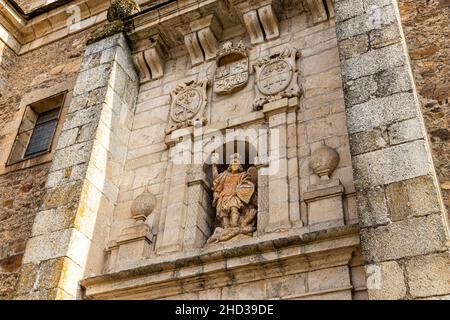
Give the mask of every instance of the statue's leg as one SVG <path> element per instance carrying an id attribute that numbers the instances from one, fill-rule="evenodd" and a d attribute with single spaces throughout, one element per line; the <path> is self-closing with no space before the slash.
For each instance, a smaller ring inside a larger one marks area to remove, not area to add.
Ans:
<path id="1" fill-rule="evenodd" d="M 244 217 L 243 218 L 240 223 L 242 228 L 252 224 L 253 223 L 255 219 L 257 214 L 257 210 L 254 208 L 248 208 L 250 207 L 246 208 Z"/>
<path id="2" fill-rule="evenodd" d="M 231 212 L 231 227 L 236 227 L 238 226 L 239 218 L 240 214 L 238 208 L 234 207 L 232 207 Z"/>
<path id="3" fill-rule="evenodd" d="M 222 216 L 222 226 L 224 229 L 230 227 L 230 220 L 228 216 L 224 214 Z"/>

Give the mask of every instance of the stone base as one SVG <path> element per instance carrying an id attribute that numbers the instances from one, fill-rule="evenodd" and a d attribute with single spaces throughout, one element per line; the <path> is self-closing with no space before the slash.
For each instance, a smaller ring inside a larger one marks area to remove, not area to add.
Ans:
<path id="1" fill-rule="evenodd" d="M 305 202 L 307 203 L 308 215 L 308 224 L 318 230 L 319 229 L 341 226 L 345 225 L 342 197 L 344 193 L 344 187 L 338 179 L 332 179 L 330 180 L 325 180 L 313 185 L 310 185 L 304 195 Z"/>
<path id="2" fill-rule="evenodd" d="M 271 235 L 212 245 L 196 250 L 175 253 L 138 262 L 130 268 L 83 280 L 81 284 L 84 288 L 88 299 L 267 299 L 352 299 L 356 291 L 364 290 L 365 274 L 360 272 L 363 259 L 354 259 L 361 256 L 359 249 L 359 235 L 357 226 L 348 226 L 317 232 L 308 232 L 308 227 L 276 235 Z"/>
<path id="3" fill-rule="evenodd" d="M 143 223 L 124 229 L 118 240 L 110 244 L 110 252 L 109 271 L 116 270 L 136 261 L 144 259 L 149 257 L 153 248 L 153 242 L 152 240 L 153 236 L 148 225 Z"/>

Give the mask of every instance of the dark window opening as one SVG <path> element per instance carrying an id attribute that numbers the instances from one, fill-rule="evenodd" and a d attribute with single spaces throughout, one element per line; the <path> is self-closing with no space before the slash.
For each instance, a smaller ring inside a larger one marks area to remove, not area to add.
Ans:
<path id="1" fill-rule="evenodd" d="M 66 92 L 61 93 L 33 103 L 28 105 L 23 113 L 21 123 L 10 154 L 8 160 L 7 165 L 12 165 L 50 152 L 56 132 L 60 122 L 60 118 L 65 99 Z"/>
<path id="2" fill-rule="evenodd" d="M 49 150 L 53 137 L 57 125 L 59 112 L 59 108 L 39 114 L 29 142 L 25 153 L 24 157 L 28 157 Z"/>

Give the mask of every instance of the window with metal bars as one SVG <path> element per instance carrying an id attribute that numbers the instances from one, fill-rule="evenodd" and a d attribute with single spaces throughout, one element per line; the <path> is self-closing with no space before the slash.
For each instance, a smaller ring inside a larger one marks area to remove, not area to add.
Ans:
<path id="1" fill-rule="evenodd" d="M 7 165 L 12 165 L 50 152 L 53 142 L 60 120 L 61 114 L 65 99 L 66 91 L 59 94 L 40 100 L 29 105 L 25 108 L 20 126 L 8 160 Z"/>
<path id="2" fill-rule="evenodd" d="M 58 121 L 58 117 L 60 110 L 59 108 L 39 114 L 34 128 L 26 150 L 24 156 L 25 158 L 30 156 L 35 155 L 48 150 L 52 141 L 56 128 Z"/>

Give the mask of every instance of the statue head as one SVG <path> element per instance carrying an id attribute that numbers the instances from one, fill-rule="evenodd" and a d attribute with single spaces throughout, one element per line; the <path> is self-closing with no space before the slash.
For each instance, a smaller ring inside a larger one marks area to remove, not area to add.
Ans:
<path id="1" fill-rule="evenodd" d="M 228 170 L 233 173 L 243 172 L 243 169 L 240 162 L 240 155 L 237 153 L 235 153 L 230 156 L 230 164 Z"/>

